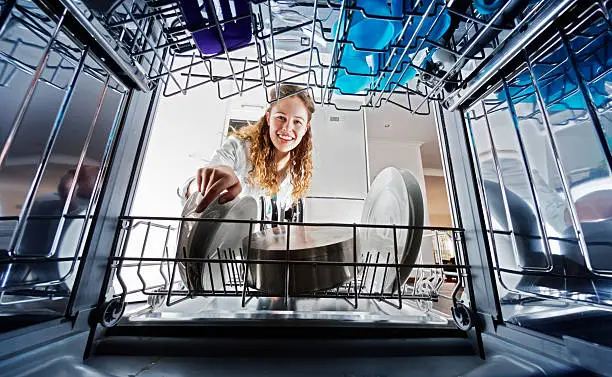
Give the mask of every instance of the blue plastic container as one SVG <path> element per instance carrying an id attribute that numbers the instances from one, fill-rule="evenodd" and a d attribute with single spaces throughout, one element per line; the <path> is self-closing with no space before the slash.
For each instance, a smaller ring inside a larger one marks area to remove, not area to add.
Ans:
<path id="1" fill-rule="evenodd" d="M 429 40 L 435 41 L 439 41 L 449 28 L 451 23 L 451 15 L 445 10 L 443 10 L 444 2 L 441 0 L 434 0 L 436 3 L 425 16 L 422 24 L 417 33 L 417 28 L 423 17 L 417 16 L 412 17 L 412 23 L 407 28 L 399 45 L 406 46 L 416 33 L 409 50 L 409 52 L 413 52 L 420 43 L 421 39 L 427 36 Z M 424 14 L 432 0 L 425 0 L 415 11 Z M 402 25 L 396 24 L 397 33 L 401 32 Z M 406 6 L 408 11 L 412 10 L 408 8 L 412 2 L 408 0 Z M 441 12 L 441 13 L 434 26 L 435 17 Z"/>
<path id="2" fill-rule="evenodd" d="M 502 7 L 507 0 L 473 0 L 473 7 L 479 14 L 483 15 L 487 15 L 491 14 L 495 12 Z"/>
<path id="3" fill-rule="evenodd" d="M 352 46 L 347 44 L 343 46 L 343 49 L 335 84 L 339 89 L 342 94 L 355 94 L 369 87 L 372 77 L 370 76 L 363 76 L 363 74 L 371 74 L 373 71 L 372 67 L 368 64 L 368 57 L 372 55 L 369 53 L 355 50 Z"/>
<path id="4" fill-rule="evenodd" d="M 390 9 L 387 5 L 386 0 L 358 0 L 357 6 L 363 8 L 368 15 L 368 17 L 360 10 L 353 10 L 346 37 L 347 40 L 353 43 L 356 48 L 361 49 L 372 49 L 381 50 L 387 47 L 394 36 L 395 29 L 393 24 L 387 20 L 371 18 L 369 16 L 383 16 L 390 17 L 391 13 Z M 335 36 L 336 30 L 338 26 L 338 20 L 332 25 L 332 36 Z M 340 26 L 343 30 L 346 18 L 343 18 Z M 344 39 L 341 34 L 338 39 Z"/>

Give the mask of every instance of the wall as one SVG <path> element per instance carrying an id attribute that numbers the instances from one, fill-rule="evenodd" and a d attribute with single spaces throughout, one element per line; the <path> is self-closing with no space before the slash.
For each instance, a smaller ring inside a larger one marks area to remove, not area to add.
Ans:
<path id="1" fill-rule="evenodd" d="M 385 168 L 391 166 L 402 169 L 407 169 L 413 173 L 419 182 L 424 195 L 426 190 L 420 150 L 421 142 L 397 141 L 369 138 L 368 139 L 370 178 L 371 183 L 375 179 L 376 175 Z M 429 224 L 427 205 L 425 202 L 425 223 Z"/>
<path id="2" fill-rule="evenodd" d="M 443 174 L 431 175 L 437 173 L 426 170 L 424 178 L 426 190 L 426 194 L 429 213 L 430 223 L 432 226 L 445 227 L 452 227 L 452 220 L 446 188 L 446 183 Z"/>
<path id="3" fill-rule="evenodd" d="M 141 174 L 139 178 L 135 199 L 131 211 L 134 216 L 180 216 L 182 205 L 176 193 L 177 187 L 194 174 L 198 168 L 203 166 L 221 144 L 227 110 L 229 103 L 220 101 L 217 97 L 216 86 L 205 86 L 189 91 L 189 95 L 178 95 L 161 99 L 155 118 Z"/>
<path id="4" fill-rule="evenodd" d="M 370 180 L 373 181 L 377 174 L 386 167 L 391 166 L 408 169 L 422 182 L 423 170 L 420 149 L 422 142 L 400 141 L 372 138 L 368 138 L 368 145 L 370 161 Z"/>

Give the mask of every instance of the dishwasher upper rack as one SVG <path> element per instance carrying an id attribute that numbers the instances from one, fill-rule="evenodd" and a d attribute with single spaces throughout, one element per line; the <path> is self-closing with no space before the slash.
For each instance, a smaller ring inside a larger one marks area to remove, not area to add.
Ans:
<path id="1" fill-rule="evenodd" d="M 430 113 L 429 101 L 444 101 L 447 91 L 454 91 L 463 86 L 500 43 L 515 36 L 552 0 L 514 0 L 506 2 L 494 13 L 481 16 L 467 0 L 445 3 L 431 16 L 434 2 L 411 0 L 411 9 L 422 3 L 427 6 L 404 12 L 402 17 L 373 16 L 350 0 L 326 0 L 295 2 L 264 0 L 251 0 L 250 5 L 254 39 L 241 49 L 205 56 L 199 51 L 188 30 L 178 2 L 169 0 L 118 0 L 106 12 L 90 12 L 81 1 L 65 0 L 63 2 L 89 30 L 105 32 L 106 49 L 123 67 L 140 88 L 153 88 L 160 82 L 165 86 L 164 95 L 169 96 L 180 94 L 202 85 L 217 85 L 219 97 L 225 99 L 259 87 L 264 87 L 269 104 L 268 89 L 283 82 L 308 86 L 316 103 L 333 105 L 343 110 L 358 110 L 365 107 L 379 107 L 390 102 L 413 113 Z M 366 75 L 374 81 L 365 92 L 340 96 L 333 94 L 338 88 L 333 84 L 338 73 L 343 46 L 351 44 L 340 32 L 332 33 L 331 28 L 333 21 L 349 17 L 358 12 L 368 18 L 400 22 L 405 31 L 412 23 L 416 24 L 416 33 L 404 37 L 401 33 L 383 50 L 367 50 L 386 59 L 379 70 Z M 437 41 L 428 37 L 443 11 L 450 14 L 453 21 L 450 29 Z M 449 61 L 422 64 L 409 59 L 402 61 L 410 53 L 431 55 L 434 49 L 443 52 Z M 392 80 L 393 74 L 401 75 L 410 68 L 417 70 L 418 76 L 403 86 Z M 286 38 L 294 39 L 297 32 L 302 33 L 293 50 L 281 55 L 278 48 Z M 424 30 L 422 20 L 423 9 L 435 20 L 428 30 Z M 222 25 L 235 19 L 210 22 L 204 27 L 221 30 Z M 339 97 L 355 100 L 357 106 L 340 105 Z M 288 21 L 282 16 L 291 12 L 295 15 L 301 12 L 301 19 Z M 324 42 L 326 51 L 316 45 L 315 38 Z M 392 60 L 399 57 L 400 62 L 391 64 Z"/>
<path id="2" fill-rule="evenodd" d="M 51 31 L 45 23 L 49 18 L 41 9 L 33 4 L 23 3 L 12 1 L 6 1 L 0 8 L 0 32 L 3 37 L 1 41 L 3 49 L 0 53 L 0 87 L 6 87 L 10 85 L 11 81 L 19 71 L 33 76 L 37 68 L 37 62 L 26 59 L 31 55 L 42 54 L 46 47 L 48 39 L 53 38 L 53 43 L 49 44 L 49 51 L 56 54 L 50 54 L 44 68 L 44 73 L 38 80 L 54 88 L 65 91 L 71 82 L 65 76 L 73 71 L 81 53 L 81 48 L 68 41 L 58 37 L 54 38 Z M 3 35 L 21 27 L 39 38 L 38 43 L 26 41 L 15 34 L 13 38 Z M 82 70 L 91 77 L 103 82 L 106 73 L 102 68 L 85 65 Z M 124 91 L 123 87 L 116 79 L 109 83 L 109 88 L 116 92 Z"/>
<path id="3" fill-rule="evenodd" d="M 113 298 L 102 305 L 103 312 L 99 317 L 102 324 L 110 326 L 120 320 L 127 303 L 133 304 L 144 303 L 155 309 L 162 306 L 169 307 L 196 297 L 229 297 L 240 298 L 243 309 L 252 298 L 279 297 L 256 290 L 246 284 L 250 264 L 281 264 L 287 268 L 298 265 L 314 265 L 316 269 L 326 265 L 334 265 L 355 269 L 352 278 L 344 284 L 335 288 L 300 294 L 290 294 L 289 285 L 285 285 L 284 302 L 291 298 L 316 298 L 339 299 L 350 303 L 354 309 L 358 308 L 360 299 L 370 299 L 383 302 L 400 310 L 407 300 L 412 302 L 423 312 L 430 311 L 434 302 L 448 299 L 451 303 L 453 317 L 459 326 L 471 326 L 472 321 L 469 306 L 463 302 L 463 295 L 473 296 L 470 278 L 470 267 L 466 260 L 463 230 L 456 228 L 336 223 L 298 223 L 255 220 L 199 219 L 194 221 L 249 224 L 250 229 L 259 229 L 260 225 L 348 228 L 353 229 L 353 235 L 361 228 L 375 228 L 395 234 L 398 230 L 419 229 L 429 232 L 432 237 L 434 256 L 434 263 L 403 264 L 398 260 L 397 241 L 395 241 L 395 252 L 385 253 L 376 250 L 364 252 L 356 261 L 336 262 L 310 262 L 287 259 L 281 260 L 262 260 L 247 258 L 245 249 L 218 250 L 216 257 L 202 258 L 180 258 L 175 256 L 176 246 L 171 235 L 177 232 L 181 222 L 191 218 L 123 216 L 117 230 L 118 241 L 114 254 L 110 258 L 104 286 L 108 287 Z M 178 267 L 182 263 L 202 263 L 211 274 L 211 285 L 198 291 L 189 288 L 182 282 Z M 409 266 L 414 267 L 407 282 L 398 289 L 384 288 L 384 281 L 388 270 Z M 443 282 L 455 281 L 451 294 L 440 293 Z M 222 285 L 215 285 L 212 279 L 212 269 L 220 271 Z M 375 276 L 383 276 L 382 290 L 373 289 Z M 452 263 L 443 263 L 443 252 L 449 252 L 454 255 Z M 357 253 L 356 239 L 353 239 L 353 251 Z"/>

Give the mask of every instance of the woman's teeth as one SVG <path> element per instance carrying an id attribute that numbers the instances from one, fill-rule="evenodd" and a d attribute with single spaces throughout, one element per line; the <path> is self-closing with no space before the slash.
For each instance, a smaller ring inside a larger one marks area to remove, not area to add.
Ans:
<path id="1" fill-rule="evenodd" d="M 294 138 L 290 136 L 281 134 L 277 134 L 277 136 L 281 139 L 286 141 L 290 141 L 294 140 Z"/>

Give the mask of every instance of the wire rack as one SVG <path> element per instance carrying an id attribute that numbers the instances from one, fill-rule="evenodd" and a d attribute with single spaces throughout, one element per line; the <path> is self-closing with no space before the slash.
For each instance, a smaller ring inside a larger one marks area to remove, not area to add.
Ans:
<path id="1" fill-rule="evenodd" d="M 356 238 L 352 240 L 354 257 L 340 262 L 293 260 L 287 257 L 282 260 L 256 259 L 251 257 L 248 249 L 219 249 L 207 258 L 178 258 L 175 239 L 181 222 L 188 219 L 164 217 L 124 217 L 118 230 L 119 244 L 109 266 L 107 277 L 114 292 L 114 300 L 122 307 L 127 303 L 146 303 L 152 308 L 169 307 L 197 297 L 229 297 L 240 298 L 243 309 L 253 298 L 282 297 L 287 301 L 291 298 L 329 298 L 347 301 L 356 310 L 363 299 L 380 301 L 399 309 L 409 301 L 424 312 L 429 312 L 437 300 L 449 300 L 452 306 L 460 306 L 463 300 L 459 297 L 469 285 L 470 268 L 464 262 L 462 229 L 423 227 L 430 237 L 423 237 L 423 243 L 431 242 L 435 257 L 433 263 L 417 263 L 413 265 L 401 263 L 396 239 L 395 250 L 358 250 Z M 299 266 L 313 269 L 344 268 L 353 271 L 352 277 L 334 288 L 304 293 L 293 293 L 289 291 L 290 271 Z M 263 264 L 280 264 L 285 267 L 286 273 L 278 278 L 286 282 L 283 294 L 272 294 L 253 288 L 249 282 L 250 266 Z M 295 223 L 264 221 L 204 219 L 197 221 L 242 223 L 249 225 L 250 229 L 259 229 L 260 224 L 275 226 L 310 226 L 352 229 L 355 235 L 362 229 L 373 227 L 391 233 L 416 228 L 386 225 L 328 224 Z M 197 288 L 182 280 L 180 270 L 183 265 L 202 265 L 204 285 Z M 390 286 L 392 270 L 400 273 L 400 269 L 412 265 L 412 271 L 405 284 Z M 445 281 L 455 281 L 451 295 L 441 293 L 440 289 Z M 456 255 L 457 263 L 443 264 L 444 252 Z"/>
<path id="2" fill-rule="evenodd" d="M 571 301 L 610 307 L 612 303 L 612 267 L 604 262 L 612 245 L 607 236 L 600 236 L 594 230 L 609 223 L 610 215 L 602 214 L 596 219 L 578 214 L 579 186 L 585 193 L 583 198 L 594 192 L 610 192 L 609 174 L 612 164 L 611 143 L 604 130 L 609 121 L 611 100 L 609 86 L 612 69 L 611 28 L 609 17 L 609 3 L 602 2 L 594 3 L 584 2 L 570 15 L 558 19 L 541 39 L 547 40 L 545 47 L 538 41 L 523 47 L 521 64 L 513 70 L 504 72 L 500 82 L 483 95 L 465 114 L 481 194 L 493 264 L 500 291 L 509 294 L 501 299 L 501 303 L 515 303 L 535 298 Z M 584 142 L 576 148 L 562 145 L 556 133 L 579 126 L 582 133 L 578 137 Z M 561 163 L 579 154 L 587 144 L 597 157 L 570 168 Z M 550 172 L 544 173 L 532 153 L 537 148 L 555 156 Z M 503 138 L 515 140 L 501 148 L 500 133 L 507 130 Z M 563 216 L 554 213 L 560 208 L 567 212 L 566 224 L 559 221 Z M 509 166 L 521 169 L 520 173 L 510 173 Z M 534 141 L 534 134 L 543 137 L 540 142 Z M 507 210 L 495 206 L 500 203 L 507 205 Z M 530 139 L 526 136 L 529 128 L 533 132 Z M 534 221 L 524 221 L 531 215 Z"/>
<path id="3" fill-rule="evenodd" d="M 290 1 L 276 0 L 233 0 L 232 4 L 248 3 L 248 12 L 225 18 L 214 12 L 194 26 L 183 6 L 190 1 L 148 0 L 122 0 L 104 12 L 95 14 L 117 43 L 125 51 L 143 76 L 147 87 L 163 84 L 165 97 L 181 94 L 203 85 L 216 85 L 219 98 L 225 99 L 263 86 L 269 103 L 268 90 L 281 83 L 293 83 L 307 87 L 316 103 L 333 105 L 342 110 L 358 110 L 365 107 L 377 107 L 390 103 L 417 114 L 430 113 L 429 101 L 441 101 L 464 84 L 497 46 L 512 37 L 550 1 L 544 0 L 516 0 L 504 2 L 490 13 L 475 9 L 471 1 L 460 1 L 420 0 L 399 1 L 400 7 L 389 14 L 373 12 L 359 1 L 345 0 Z M 381 25 L 393 25 L 394 34 L 385 45 L 358 44 L 350 29 L 359 21 L 377 22 Z M 249 41 L 236 45 L 224 34 L 227 25 L 249 22 L 253 31 Z M 215 33 L 222 48 L 212 53 L 200 47 L 198 34 L 204 32 Z M 358 70 L 348 65 L 349 49 L 368 58 L 368 69 Z M 348 90 L 339 83 L 344 75 L 364 83 L 358 90 Z M 195 2 L 200 9 L 215 5 L 212 0 Z"/>
<path id="4" fill-rule="evenodd" d="M 9 87 L 17 75 L 21 73 L 31 76 L 35 74 L 40 59 L 46 54 L 46 61 L 39 81 L 59 90 L 66 90 L 70 84 L 73 73 L 83 50 L 62 33 L 53 38 L 53 28 L 55 24 L 51 18 L 37 6 L 34 3 L 7 1 L 0 9 L 0 22 L 2 34 L 0 56 L 0 87 Z M 83 67 L 84 72 L 99 81 L 103 81 L 106 73 L 102 68 L 89 64 Z M 112 90 L 119 91 L 123 90 L 119 83 L 111 82 L 110 86 Z M 45 50 L 51 37 L 52 41 L 49 45 L 49 52 L 45 54 Z"/>
<path id="5" fill-rule="evenodd" d="M 11 253 L 6 250 L 0 249 L 0 306 L 13 305 L 37 301 L 53 300 L 68 298 L 73 287 L 79 264 L 82 258 L 81 239 L 71 239 L 71 243 L 60 244 L 57 251 L 45 254 L 39 251 L 30 251 L 26 254 L 22 253 Z M 79 228 L 86 226 L 86 217 L 81 215 L 66 215 L 62 216 L 30 216 L 27 220 L 31 223 L 51 224 L 60 222 L 60 220 L 73 222 Z M 4 245 L 9 239 L 17 225 L 19 217 L 0 217 L 0 241 Z M 90 221 L 93 216 L 89 216 Z"/>
<path id="6" fill-rule="evenodd" d="M 97 179 L 90 205 L 80 213 L 74 213 L 62 201 L 60 211 L 33 214 L 32 210 L 36 202 L 45 192 L 40 190 L 58 139 L 62 137 L 62 125 L 70 111 L 72 96 L 82 77 L 96 81 L 100 89 L 100 97 L 96 99 L 99 106 L 87 128 L 89 137 L 84 140 L 80 154 L 76 156 L 75 172 L 79 172 L 87 156 L 94 159 L 95 155 L 87 154 L 93 139 L 92 135 L 102 127 L 98 121 L 102 104 L 108 93 L 114 92 L 122 97 L 116 108 L 116 115 L 121 112 L 128 90 L 85 46 L 68 34 L 63 26 L 64 17 L 53 18 L 38 4 L 28 1 L 6 1 L 0 9 L 0 87 L 7 93 L 19 93 L 27 84 L 29 92 L 15 111 L 15 117 L 10 126 L 0 159 L 0 166 L 4 167 L 25 115 L 31 110 L 35 91 L 41 86 L 52 87 L 64 94 L 64 101 L 58 105 L 53 127 L 48 130 L 46 142 L 40 152 L 36 172 L 23 187 L 24 198 L 19 215 L 0 216 L 0 306 L 7 307 L 39 301 L 50 301 L 68 299 L 75 283 L 87 232 L 90 227 L 101 189 L 100 180 L 104 179 L 111 157 L 112 145 L 119 117 L 114 117 L 115 121 L 108 130 L 111 136 L 100 159 L 100 174 Z M 53 243 L 43 250 L 44 246 L 24 246 L 26 239 L 42 240 L 50 236 Z M 69 195 L 77 195 L 74 182 Z M 6 180 L 10 181 L 12 177 L 6 174 Z"/>

